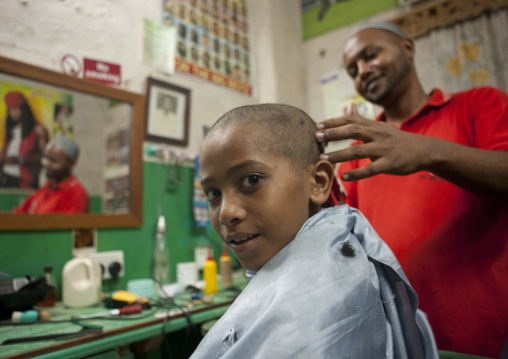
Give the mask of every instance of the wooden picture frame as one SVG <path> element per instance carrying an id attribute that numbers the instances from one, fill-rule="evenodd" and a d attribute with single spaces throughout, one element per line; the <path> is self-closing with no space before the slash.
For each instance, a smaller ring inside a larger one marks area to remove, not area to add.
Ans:
<path id="1" fill-rule="evenodd" d="M 149 77 L 147 80 L 147 91 L 145 133 L 145 140 L 149 141 L 160 142 L 184 147 L 188 145 L 189 129 L 190 105 L 191 99 L 190 90 Z"/>
<path id="2" fill-rule="evenodd" d="M 5 78 L 16 77 L 19 83 L 29 83 L 43 88 L 54 87 L 62 91 L 70 91 L 99 99 L 128 104 L 132 108 L 129 115 L 131 124 L 128 136 L 130 143 L 128 176 L 129 180 L 129 212 L 118 214 L 95 213 L 81 214 L 65 214 L 61 213 L 41 214 L 11 214 L 10 212 L 0 213 L 0 232 L 14 230 L 46 230 L 92 228 L 116 228 L 141 227 L 143 223 L 143 163 L 142 158 L 143 148 L 144 110 L 145 112 L 144 96 L 88 80 L 78 78 L 0 56 L 0 80 L 4 81 Z M 78 109 L 74 107 L 74 116 Z M 81 153 L 86 153 L 82 146 Z M 86 112 L 84 106 L 82 111 Z"/>

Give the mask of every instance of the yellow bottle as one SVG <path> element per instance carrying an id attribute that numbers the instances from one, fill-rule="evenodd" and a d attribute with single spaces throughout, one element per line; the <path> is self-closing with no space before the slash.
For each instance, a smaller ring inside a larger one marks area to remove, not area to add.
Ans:
<path id="1" fill-rule="evenodd" d="M 228 253 L 226 245 L 224 243 L 223 248 L 223 252 L 220 258 L 220 265 L 221 283 L 223 288 L 225 289 L 230 288 L 233 286 L 232 277 L 232 263 L 231 258 Z"/>
<path id="2" fill-rule="evenodd" d="M 205 286 L 204 293 L 207 294 L 214 294 L 218 292 L 217 285 L 217 264 L 214 259 L 212 255 L 211 247 L 209 245 L 208 250 L 208 256 L 207 260 L 204 265 L 203 270 L 203 277 L 205 282 Z"/>

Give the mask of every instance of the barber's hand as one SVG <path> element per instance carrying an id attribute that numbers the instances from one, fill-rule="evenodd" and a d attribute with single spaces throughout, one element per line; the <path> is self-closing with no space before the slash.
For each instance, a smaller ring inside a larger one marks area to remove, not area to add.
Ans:
<path id="1" fill-rule="evenodd" d="M 351 139 L 364 141 L 364 143 L 341 150 L 321 155 L 321 159 L 336 163 L 368 158 L 372 160 L 370 164 L 347 172 L 342 175 L 343 180 L 350 181 L 368 178 L 382 173 L 394 175 L 407 175 L 422 170 L 425 163 L 424 157 L 430 142 L 431 138 L 399 130 L 388 124 L 364 118 L 358 115 L 355 105 L 349 105 L 345 115 L 320 122 L 316 134 L 316 139 L 321 142 L 327 142 Z"/>

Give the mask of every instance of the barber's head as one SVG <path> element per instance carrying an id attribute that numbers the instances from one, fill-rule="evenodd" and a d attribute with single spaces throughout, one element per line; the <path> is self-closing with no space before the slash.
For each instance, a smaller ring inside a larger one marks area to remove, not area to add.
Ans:
<path id="1" fill-rule="evenodd" d="M 57 136 L 55 139 L 47 144 L 44 150 L 44 154 L 42 159 L 42 163 L 48 179 L 53 179 L 57 182 L 60 182 L 70 177 L 72 173 L 72 169 L 77 161 L 79 153 L 79 148 L 73 140 L 64 136 Z"/>
<path id="2" fill-rule="evenodd" d="M 404 91 L 408 82 L 413 80 L 414 68 L 413 62 L 414 52 L 414 44 L 412 40 L 406 37 L 400 29 L 391 23 L 382 22 L 362 25 L 351 33 L 345 43 L 343 55 L 344 65 L 348 73 L 353 80 L 358 93 L 373 103 L 383 105 L 393 97 L 398 96 L 400 91 Z"/>

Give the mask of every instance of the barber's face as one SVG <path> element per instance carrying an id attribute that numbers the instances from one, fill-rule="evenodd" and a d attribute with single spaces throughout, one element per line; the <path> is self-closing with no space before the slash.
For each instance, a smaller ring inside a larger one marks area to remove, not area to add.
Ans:
<path id="1" fill-rule="evenodd" d="M 71 175 L 71 171 L 73 166 L 75 162 L 67 156 L 67 155 L 58 145 L 50 144 L 45 148 L 42 160 L 42 164 L 45 170 L 48 179 L 53 179 L 57 182 L 63 181 Z"/>
<path id="2" fill-rule="evenodd" d="M 353 79 L 357 92 L 368 100 L 374 103 L 383 104 L 387 97 L 395 90 L 404 88 L 404 84 L 409 81 L 411 70 L 411 62 L 409 56 L 413 54 L 405 49 L 404 42 L 410 40 L 404 40 L 389 32 L 384 30 L 374 29 L 366 29 L 354 35 L 346 44 L 344 50 L 344 64 L 350 76 Z"/>

